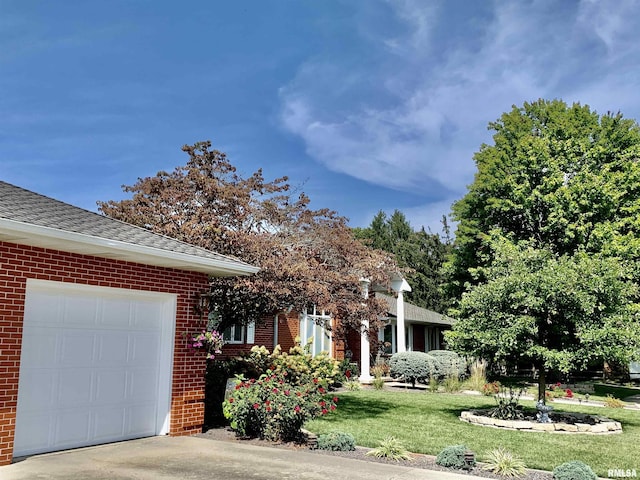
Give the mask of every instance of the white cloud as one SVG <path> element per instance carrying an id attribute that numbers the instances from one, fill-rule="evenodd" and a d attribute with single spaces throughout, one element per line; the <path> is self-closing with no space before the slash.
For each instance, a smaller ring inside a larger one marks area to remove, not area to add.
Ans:
<path id="1" fill-rule="evenodd" d="M 473 178 L 472 156 L 482 142 L 491 141 L 485 126 L 515 105 L 541 98 L 558 98 L 590 104 L 602 111 L 620 109 L 628 116 L 637 116 L 639 106 L 634 93 L 640 73 L 640 48 L 630 35 L 637 31 L 640 5 L 631 1 L 620 5 L 586 0 L 577 6 L 544 0 L 529 2 L 496 1 L 481 21 L 485 23 L 466 38 L 447 36 L 447 29 L 442 27 L 446 8 L 457 8 L 452 4 L 442 3 L 440 8 L 425 7 L 423 2 L 405 0 L 390 3 L 404 31 L 380 40 L 374 62 L 343 66 L 326 59 L 311 59 L 300 68 L 296 77 L 281 90 L 282 120 L 286 128 L 304 140 L 308 154 L 330 169 L 382 186 L 422 193 L 441 202 L 460 196 Z M 361 91 L 366 79 L 376 84 L 379 89 Z M 364 41 L 375 38 L 374 32 L 369 32 Z"/>

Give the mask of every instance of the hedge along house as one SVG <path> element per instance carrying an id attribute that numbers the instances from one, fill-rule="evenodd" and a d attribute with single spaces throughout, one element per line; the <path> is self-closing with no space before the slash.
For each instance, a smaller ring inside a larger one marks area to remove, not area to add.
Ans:
<path id="1" fill-rule="evenodd" d="M 19 456 L 155 435 L 187 435 L 199 432 L 203 424 L 205 357 L 189 349 L 184 335 L 198 332 L 205 323 L 194 307 L 200 296 L 208 292 L 209 276 L 249 275 L 259 269 L 237 260 L 163 236 L 0 182 L 0 466 Z"/>
<path id="2" fill-rule="evenodd" d="M 356 330 L 350 331 L 345 339 L 339 339 L 332 335 L 340 320 L 333 317 L 327 312 L 313 306 L 302 312 L 291 311 L 265 317 L 261 323 L 246 325 L 233 325 L 224 332 L 225 344 L 222 351 L 225 358 L 249 351 L 254 345 L 265 346 L 270 350 L 279 344 L 284 352 L 295 345 L 298 338 L 303 345 L 310 341 L 312 354 L 317 354 L 324 350 L 339 361 L 347 357 L 358 364 L 361 372 L 360 381 L 369 383 L 372 379 L 369 370 L 372 362 L 379 354 L 383 356 L 402 351 L 428 351 L 443 348 L 442 333 L 451 328 L 454 319 L 404 301 L 404 292 L 411 290 L 408 284 L 403 278 L 397 278 L 392 284 L 393 295 L 377 291 L 370 293 L 386 301 L 388 306 L 385 327 L 366 335 Z M 364 281 L 363 286 L 364 294 L 368 295 L 368 285 Z"/>

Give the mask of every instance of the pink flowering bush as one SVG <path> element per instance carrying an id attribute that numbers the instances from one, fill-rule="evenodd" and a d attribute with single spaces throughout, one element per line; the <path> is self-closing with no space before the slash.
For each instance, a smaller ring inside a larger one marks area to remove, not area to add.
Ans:
<path id="1" fill-rule="evenodd" d="M 189 348 L 200 351 L 204 351 L 207 355 L 207 359 L 211 360 L 215 358 L 215 356 L 221 353 L 224 342 L 222 333 L 215 330 L 208 331 L 204 330 L 201 332 L 194 335 L 187 336 L 187 341 Z"/>
<path id="2" fill-rule="evenodd" d="M 291 383 L 286 372 L 275 373 L 269 372 L 256 380 L 240 380 L 232 393 L 223 404 L 223 412 L 238 436 L 255 437 L 276 441 L 291 441 L 299 438 L 301 428 L 305 422 L 335 410 L 338 397 L 328 398 L 326 389 L 319 381 L 302 384 Z"/>

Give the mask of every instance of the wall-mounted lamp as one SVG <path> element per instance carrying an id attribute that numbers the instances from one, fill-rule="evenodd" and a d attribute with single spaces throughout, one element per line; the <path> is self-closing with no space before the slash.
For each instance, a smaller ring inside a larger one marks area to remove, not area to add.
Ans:
<path id="1" fill-rule="evenodd" d="M 360 278 L 359 281 L 361 288 L 361 290 L 365 299 L 368 299 L 369 295 L 369 287 L 371 282 L 369 279 L 365 278 Z"/>
<path id="2" fill-rule="evenodd" d="M 210 297 L 209 293 L 198 294 L 194 307 L 195 311 L 199 315 L 201 320 L 202 320 L 205 311 L 209 310 L 210 301 Z"/>

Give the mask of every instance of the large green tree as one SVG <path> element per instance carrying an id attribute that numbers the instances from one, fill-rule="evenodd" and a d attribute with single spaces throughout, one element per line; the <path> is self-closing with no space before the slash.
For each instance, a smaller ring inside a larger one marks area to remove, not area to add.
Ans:
<path id="1" fill-rule="evenodd" d="M 465 196 L 453 205 L 452 217 L 457 223 L 454 249 L 447 265 L 447 289 L 452 297 L 459 298 L 468 283 L 475 284 L 482 278 L 472 278 L 471 269 L 491 263 L 491 252 L 486 242 L 489 232 L 496 229 L 514 240 L 533 240 L 536 245 L 561 255 L 579 250 L 619 257 L 635 267 L 640 256 L 640 130 L 636 122 L 617 114 L 598 115 L 587 106 L 576 104 L 570 106 L 559 100 L 539 100 L 513 109 L 488 126 L 495 131 L 492 145 L 484 144 L 474 156 L 477 173 Z"/>
<path id="2" fill-rule="evenodd" d="M 492 145 L 483 144 L 475 156 L 477 174 L 466 195 L 453 206 L 453 219 L 458 222 L 454 247 L 446 265 L 446 291 L 460 303 L 455 315 L 460 318 L 448 340 L 454 348 L 510 361 L 531 360 L 543 374 L 548 369 L 568 371 L 570 365 L 581 368 L 587 359 L 628 361 L 640 346 L 637 313 L 622 306 L 638 301 L 632 288 L 621 288 L 622 283 L 640 280 L 640 130 L 636 122 L 617 114 L 598 115 L 587 106 L 576 104 L 570 106 L 559 100 L 540 100 L 514 108 L 489 125 L 495 132 Z M 588 281 L 595 272 L 608 282 L 597 287 Z M 504 246 L 508 242 L 514 246 L 506 256 Z M 557 343 L 545 343 L 547 337 Z"/>
<path id="3" fill-rule="evenodd" d="M 532 247 L 530 242 L 513 243 L 496 233 L 490 242 L 493 258 L 492 265 L 480 269 L 485 280 L 463 295 L 457 313 L 459 320 L 452 331 L 447 333 L 447 341 L 450 348 L 480 357 L 508 363 L 529 362 L 538 370 L 539 398 L 544 400 L 547 371 L 569 373 L 583 369 L 595 360 L 612 359 L 628 363 L 640 345 L 640 324 L 637 306 L 631 302 L 636 290 L 626 276 L 623 266 L 615 259 L 599 254 L 576 253 L 558 256 L 549 250 Z"/>
<path id="4" fill-rule="evenodd" d="M 442 266 L 450 247 L 448 236 L 448 228 L 445 217 L 443 219 L 445 234 L 444 240 L 440 235 L 427 232 L 423 227 L 415 232 L 404 214 L 396 209 L 390 217 L 383 210 L 377 213 L 368 227 L 354 230 L 356 237 L 361 239 L 374 248 L 394 254 L 397 261 L 400 266 L 407 269 L 406 278 L 412 289 L 406 298 L 416 305 L 439 312 L 444 312 L 449 303 L 443 296 L 440 287 L 443 281 Z"/>

